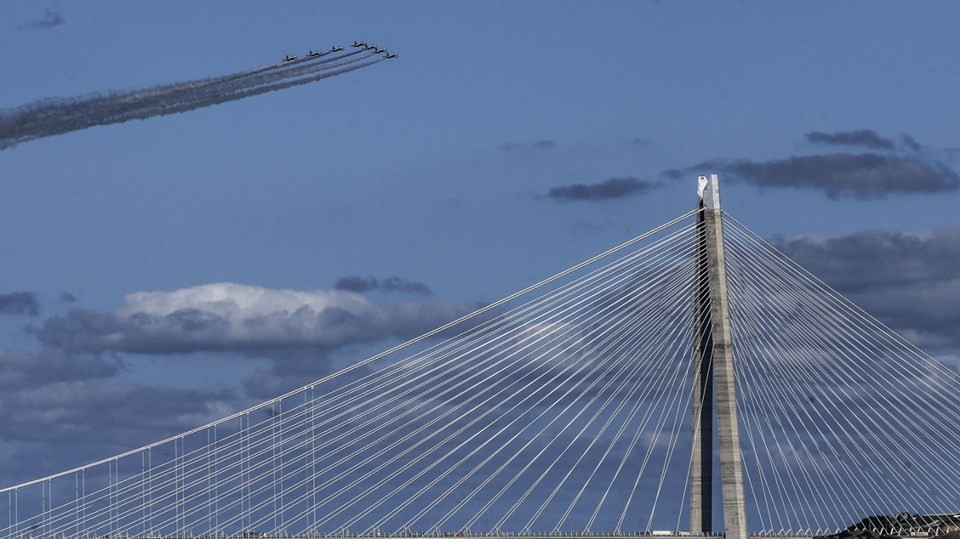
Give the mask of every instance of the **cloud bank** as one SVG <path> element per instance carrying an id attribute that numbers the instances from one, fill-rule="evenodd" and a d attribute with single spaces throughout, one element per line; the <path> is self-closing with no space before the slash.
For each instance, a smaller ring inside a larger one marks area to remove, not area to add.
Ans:
<path id="1" fill-rule="evenodd" d="M 394 276 L 388 277 L 382 280 L 372 277 L 363 277 L 351 275 L 343 277 L 337 280 L 334 286 L 335 289 L 361 293 L 376 291 L 409 293 L 424 296 L 432 296 L 432 291 L 426 284 L 419 282 L 411 281 Z"/>
<path id="2" fill-rule="evenodd" d="M 36 294 L 32 292 L 20 291 L 22 292 L 16 292 L 4 294 L 0 294 L 0 314 L 19 315 L 25 315 L 35 317 L 40 314 L 40 305 Z"/>
<path id="3" fill-rule="evenodd" d="M 895 193 L 934 193 L 960 190 L 960 175 L 940 162 L 926 162 L 916 159 L 867 153 L 861 154 L 834 153 L 832 154 L 791 157 L 787 159 L 758 162 L 743 160 L 726 163 L 720 166 L 745 182 L 758 187 L 812 189 L 823 191 L 830 198 L 879 199 Z"/>
<path id="4" fill-rule="evenodd" d="M 647 192 L 659 186 L 658 183 L 633 177 L 613 177 L 602 182 L 591 184 L 580 184 L 551 188 L 546 196 L 552 199 L 565 202 L 576 201 L 598 201 L 622 198 Z"/>
<path id="5" fill-rule="evenodd" d="M 374 303 L 358 293 L 341 289 L 308 291 L 282 290 L 228 283 L 213 283 L 170 291 L 138 292 L 127 295 L 119 308 L 112 313 L 76 308 L 48 319 L 37 334 L 41 342 L 72 352 L 94 352 L 113 351 L 143 354 L 185 353 L 207 351 L 232 351 L 251 354 L 287 350 L 323 350 L 391 338 L 410 338 L 469 312 L 469 307 L 435 299 L 407 299 L 385 304 Z"/>
<path id="6" fill-rule="evenodd" d="M 901 194 L 933 194 L 960 190 L 960 175 L 950 167 L 933 157 L 911 136 L 903 134 L 899 144 L 892 139 L 883 137 L 870 129 L 830 132 L 813 131 L 806 134 L 807 141 L 822 146 L 849 146 L 867 148 L 875 151 L 859 153 L 841 152 L 797 156 L 759 161 L 748 159 L 717 159 L 703 162 L 690 167 L 664 170 L 660 175 L 669 179 L 687 178 L 692 174 L 711 170 L 726 173 L 732 179 L 760 188 L 784 188 L 821 191 L 830 199 L 850 198 L 862 200 L 879 199 Z"/>
<path id="7" fill-rule="evenodd" d="M 9 395 L 9 391 L 20 389 L 35 388 L 45 384 L 60 382 L 87 380 L 114 376 L 120 372 L 120 365 L 118 361 L 99 358 L 90 358 L 78 359 L 58 351 L 45 351 L 38 353 L 19 350 L 0 350 L 0 389 Z"/>
<path id="8" fill-rule="evenodd" d="M 64 19 L 60 13 L 49 8 L 47 8 L 44 13 L 44 17 L 25 24 L 23 27 L 37 29 L 47 29 L 62 25 L 65 23 Z"/>
<path id="9" fill-rule="evenodd" d="M 50 349 L 40 351 L 0 350 L 0 463 L 0 485 L 6 485 L 88 462 L 177 433 L 231 413 L 245 404 L 234 391 L 221 389 L 203 391 L 154 386 L 128 382 L 119 376 L 125 370 L 120 361 L 109 357 L 85 357 Z"/>
<path id="10" fill-rule="evenodd" d="M 557 142 L 553 140 L 544 139 L 536 141 L 519 143 L 514 142 L 506 143 L 497 146 L 497 150 L 503 152 L 524 152 L 548 150 L 554 150 L 557 146 Z"/>
<path id="11" fill-rule="evenodd" d="M 881 136 L 873 130 L 869 129 L 859 129 L 861 130 L 838 131 L 831 133 L 816 131 L 809 132 L 805 136 L 807 141 L 814 144 L 825 145 L 858 146 L 872 149 L 887 150 L 893 150 L 895 146 L 894 142 L 890 139 Z"/>
<path id="12" fill-rule="evenodd" d="M 856 303 L 922 348 L 940 349 L 960 347 L 960 272 L 960 228 L 911 232 L 872 230 L 837 236 L 803 236 L 776 240 L 776 244 L 783 252 Z"/>
<path id="13" fill-rule="evenodd" d="M 851 198 L 863 200 L 881 199 L 896 194 L 928 194 L 957 191 L 960 187 L 960 175 L 940 161 L 927 161 L 922 159 L 866 153 L 861 154 L 831 153 L 833 154 L 801 156 L 764 161 L 740 160 L 717 160 L 704 162 L 684 169 L 669 169 L 662 173 L 665 177 L 672 178 L 688 177 L 691 173 L 707 170 L 717 170 L 729 174 L 733 180 L 743 182 L 759 188 L 782 188 L 805 189 L 820 191 L 832 199 Z"/>

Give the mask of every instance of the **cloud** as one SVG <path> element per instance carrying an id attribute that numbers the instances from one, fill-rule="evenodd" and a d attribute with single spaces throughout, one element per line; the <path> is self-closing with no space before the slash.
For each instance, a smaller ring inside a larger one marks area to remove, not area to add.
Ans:
<path id="1" fill-rule="evenodd" d="M 545 196 L 560 201 L 591 201 L 615 199 L 644 193 L 658 187 L 658 183 L 639 179 L 635 177 L 613 177 L 605 181 L 593 184 L 580 184 L 551 188 Z"/>
<path id="2" fill-rule="evenodd" d="M 864 200 L 884 198 L 892 194 L 933 193 L 956 191 L 960 188 L 960 176 L 953 170 L 941 162 L 869 153 L 858 154 L 842 153 L 802 156 L 765 161 L 735 160 L 730 161 L 722 160 L 709 161 L 683 169 L 667 169 L 661 175 L 674 179 L 686 176 L 693 172 L 710 169 L 724 171 L 737 180 L 762 188 L 787 188 L 820 190 L 832 199 L 853 198 Z"/>
<path id="3" fill-rule="evenodd" d="M 839 236 L 807 236 L 779 239 L 775 243 L 783 252 L 869 312 L 922 347 L 960 347 L 960 334 L 955 329 L 960 326 L 960 276 L 955 269 L 960 266 L 960 229 L 948 228 L 913 232 L 872 230 Z"/>
<path id="4" fill-rule="evenodd" d="M 520 143 L 505 143 L 498 146 L 497 150 L 504 152 L 521 152 L 536 151 L 551 150 L 557 147 L 557 141 L 546 139 L 536 141 Z"/>
<path id="5" fill-rule="evenodd" d="M 960 186 L 960 175 L 939 162 L 927 163 L 917 159 L 867 154 L 834 154 L 792 157 L 788 159 L 763 162 L 742 161 L 731 163 L 728 168 L 747 182 L 762 187 L 778 187 L 811 188 L 822 190 L 831 198 L 852 197 L 862 199 L 882 198 L 892 193 L 933 193 L 957 190 Z"/>
<path id="6" fill-rule="evenodd" d="M 426 296 L 432 295 L 432 290 L 424 283 L 413 281 L 409 281 L 395 276 L 387 277 L 381 281 L 373 277 L 366 278 L 352 275 L 339 278 L 333 287 L 338 290 L 344 290 L 359 293 L 375 291 L 398 292 L 408 293 Z"/>
<path id="7" fill-rule="evenodd" d="M 377 304 L 357 293 L 345 290 L 313 291 L 280 290 L 229 283 L 214 283 L 170 291 L 129 293 L 115 313 L 76 308 L 48 319 L 38 333 L 41 342 L 73 352 L 119 351 L 142 354 L 184 353 L 204 351 L 233 351 L 256 354 L 272 351 L 323 350 L 392 338 L 411 338 L 469 312 L 470 307 L 436 299 L 413 299 Z"/>
<path id="8" fill-rule="evenodd" d="M 66 23 L 60 13 L 49 8 L 45 10 L 44 18 L 24 24 L 22 27 L 40 29 L 45 29 L 52 28 Z"/>
<path id="9" fill-rule="evenodd" d="M 942 363 L 945 364 L 955 371 L 960 372 L 960 355 L 954 354 L 948 354 L 946 355 L 939 356 L 935 358 Z"/>
<path id="10" fill-rule="evenodd" d="M 864 200 L 884 198 L 893 194 L 934 193 L 960 191 L 960 175 L 912 137 L 902 133 L 898 141 L 884 137 L 869 128 L 834 132 L 810 131 L 805 136 L 808 142 L 824 146 L 856 146 L 878 151 L 861 153 L 841 152 L 807 155 L 761 161 L 746 159 L 713 159 L 689 167 L 663 170 L 660 176 L 675 180 L 706 171 L 720 171 L 729 175 L 732 180 L 739 181 L 761 188 L 786 188 L 819 190 L 832 199 L 849 198 Z"/>
<path id="11" fill-rule="evenodd" d="M 863 129 L 859 130 L 837 131 L 831 133 L 816 131 L 808 132 L 805 137 L 807 141 L 814 144 L 823 145 L 858 146 L 872 149 L 887 150 L 893 150 L 895 147 L 894 141 L 883 137 L 874 131 L 869 129 Z"/>
<path id="12" fill-rule="evenodd" d="M 48 349 L 37 352 L 21 350 L 0 350 L 0 485 L 11 484 L 108 456 L 185 430 L 229 414 L 248 404 L 231 390 L 189 390 L 152 386 L 122 381 L 123 366 L 119 360 L 103 357 L 85 357 Z"/>
<path id="13" fill-rule="evenodd" d="M 831 146 L 854 146 L 877 150 L 893 151 L 899 149 L 920 152 L 925 148 L 911 136 L 906 134 L 901 134 L 898 142 L 880 135 L 872 129 L 860 129 L 856 130 L 837 131 L 830 133 L 819 131 L 813 131 L 806 133 L 805 137 L 808 142 L 818 145 Z"/>
<path id="14" fill-rule="evenodd" d="M 111 379 L 97 382 L 71 381 L 49 382 L 37 387 L 4 392 L 0 414 L 0 438 L 4 451 L 0 476 L 5 484 L 26 480 L 105 457 L 167 437 L 235 412 L 250 403 L 240 400 L 232 390 L 206 390 L 182 389 L 125 383 Z M 37 459 L 38 452 L 46 458 Z"/>
<path id="15" fill-rule="evenodd" d="M 910 150 L 919 152 L 925 148 L 920 144 L 912 137 L 903 133 L 901 136 L 901 142 L 903 146 Z"/>
<path id="16" fill-rule="evenodd" d="M 109 377 L 120 373 L 121 367 L 118 361 L 99 358 L 77 358 L 58 351 L 49 350 L 38 353 L 19 350 L 0 350 L 0 389 L 5 392 L 25 388 L 35 388 L 42 385 L 57 382 L 84 380 Z"/>
<path id="17" fill-rule="evenodd" d="M 60 301 L 66 303 L 73 303 L 78 301 L 78 298 L 74 295 L 68 292 L 62 292 L 59 297 Z"/>
<path id="18" fill-rule="evenodd" d="M 40 306 L 35 293 L 22 291 L 24 292 L 16 292 L 5 294 L 0 294 L 0 314 L 23 315 L 34 317 L 40 315 Z"/>
<path id="19" fill-rule="evenodd" d="M 339 369 L 328 356 L 322 352 L 310 355 L 291 356 L 278 361 L 273 361 L 269 367 L 256 369 L 242 384 L 245 395 L 259 401 L 275 397 L 339 371 Z M 345 373 L 341 373 L 338 377 L 338 385 L 354 381 L 370 373 L 370 367 L 363 367 Z"/>

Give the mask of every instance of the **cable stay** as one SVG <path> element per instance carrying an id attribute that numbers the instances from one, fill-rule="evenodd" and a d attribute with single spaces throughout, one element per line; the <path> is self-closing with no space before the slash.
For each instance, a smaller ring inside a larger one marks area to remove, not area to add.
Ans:
<path id="1" fill-rule="evenodd" d="M 696 311 L 709 300 L 701 284 L 710 277 L 702 264 L 703 240 L 697 232 L 698 211 L 694 211 L 430 332 L 279 397 L 163 441 L 41 479 L 0 489 L 0 538 L 177 537 L 377 536 L 386 535 L 624 534 L 685 529 L 690 516 L 696 417 L 713 409 L 692 409 L 711 398 L 696 381 L 694 359 L 710 323 Z M 729 215 L 723 214 L 724 246 L 747 517 L 751 533 L 815 535 L 840 530 L 876 515 L 923 514 L 926 522 L 960 511 L 960 409 L 958 376 L 832 290 Z M 887 520 L 887 531 L 908 533 L 902 519 Z"/>

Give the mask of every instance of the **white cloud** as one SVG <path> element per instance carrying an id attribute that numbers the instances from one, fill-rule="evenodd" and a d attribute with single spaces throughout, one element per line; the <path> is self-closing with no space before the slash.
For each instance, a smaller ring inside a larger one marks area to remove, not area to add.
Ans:
<path id="1" fill-rule="evenodd" d="M 318 313 L 328 307 L 339 307 L 355 312 L 371 309 L 370 302 L 358 294 L 342 290 L 322 291 L 302 291 L 286 289 L 276 289 L 225 282 L 199 285 L 170 291 L 146 291 L 127 294 L 117 313 L 121 315 L 140 313 L 164 316 L 185 309 L 196 309 L 220 316 L 239 319 L 296 311 L 307 307 Z"/>
<path id="2" fill-rule="evenodd" d="M 431 298 L 405 299 L 388 303 L 375 303 L 360 294 L 344 290 L 300 290 L 275 289 L 231 283 L 212 283 L 169 291 L 144 291 L 129 294 L 112 314 L 74 308 L 66 316 L 56 316 L 48 319 L 39 335 L 42 341 L 73 351 L 95 351 L 112 350 L 148 354 L 213 350 L 255 351 L 272 349 L 329 348 L 388 338 L 410 338 L 469 312 L 469 307 Z"/>

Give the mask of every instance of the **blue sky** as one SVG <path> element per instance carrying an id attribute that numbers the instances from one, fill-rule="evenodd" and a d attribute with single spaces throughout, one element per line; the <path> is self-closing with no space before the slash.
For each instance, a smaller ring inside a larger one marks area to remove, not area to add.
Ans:
<path id="1" fill-rule="evenodd" d="M 483 302 L 497 299 L 692 208 L 697 174 L 720 171 L 725 209 L 758 233 L 774 240 L 821 276 L 941 358 L 955 361 L 960 345 L 945 322 L 960 317 L 958 201 L 960 67 L 951 59 L 960 46 L 960 4 L 944 2 L 659 2 L 283 2 L 6 2 L 0 6 L 0 110 L 51 97 L 68 98 L 111 90 L 132 90 L 242 71 L 314 49 L 365 39 L 399 53 L 401 58 L 311 84 L 180 114 L 82 130 L 0 149 L 0 361 L 12 381 L 0 412 L 6 451 L 0 451 L 0 483 L 60 470 L 123 445 L 104 436 L 133 427 L 83 418 L 134 398 L 140 387 L 195 406 L 193 415 L 156 404 L 157 425 L 126 438 L 139 443 L 174 432 L 189 422 L 309 380 L 334 365 L 369 353 Z M 412 304 L 422 316 L 415 323 L 396 319 L 354 341 L 343 335 L 321 344 L 299 336 L 294 352 L 271 349 L 249 334 L 218 347 L 165 333 L 147 344 L 126 316 L 208 306 L 212 283 L 236 283 L 238 295 L 262 294 L 273 308 L 336 301 L 344 291 L 360 292 L 373 310 Z M 38 417 L 64 417 L 59 406 L 72 408 L 84 442 L 67 448 L 71 434 L 30 416 L 28 396 L 64 393 L 63 386 L 116 390 L 117 400 L 50 402 Z M 114 345 L 89 324 L 92 318 L 120 324 Z M 163 291 L 161 308 L 137 293 Z M 282 290 L 321 294 L 322 298 L 282 296 Z M 27 449 L 45 456 L 24 465 Z"/>

